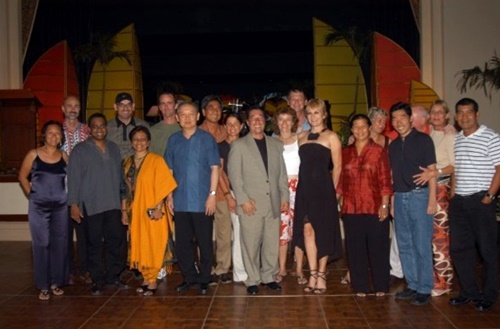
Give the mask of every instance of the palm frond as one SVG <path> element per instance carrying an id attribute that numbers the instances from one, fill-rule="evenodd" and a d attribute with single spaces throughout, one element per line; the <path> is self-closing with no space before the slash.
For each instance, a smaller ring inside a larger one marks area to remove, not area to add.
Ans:
<path id="1" fill-rule="evenodd" d="M 470 89 L 482 89 L 487 97 L 491 100 L 492 93 L 500 90 L 500 59 L 495 51 L 493 56 L 489 61 L 484 63 L 484 68 L 477 66 L 459 71 L 456 75 L 460 76 L 457 87 L 461 93 L 465 93 Z"/>

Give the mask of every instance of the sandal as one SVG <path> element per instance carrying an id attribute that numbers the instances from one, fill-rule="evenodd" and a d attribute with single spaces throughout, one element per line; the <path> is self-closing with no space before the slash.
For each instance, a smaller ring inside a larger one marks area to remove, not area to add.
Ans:
<path id="1" fill-rule="evenodd" d="M 387 294 L 384 292 L 376 292 L 375 295 L 377 297 L 383 297 Z"/>
<path id="2" fill-rule="evenodd" d="M 44 301 L 48 301 L 50 298 L 50 294 L 49 290 L 41 290 L 41 291 L 38 297 L 40 299 L 38 300 Z"/>
<path id="3" fill-rule="evenodd" d="M 317 271 L 317 276 L 318 282 L 320 278 L 321 279 L 325 281 L 325 285 L 326 287 L 326 272 Z M 314 290 L 314 293 L 317 294 L 324 294 L 326 292 L 327 288 L 325 287 L 324 288 L 320 288 L 316 287 Z"/>
<path id="4" fill-rule="evenodd" d="M 359 293 L 356 293 L 356 296 L 361 298 L 365 298 L 367 296 L 366 293 L 361 292 L 357 292 Z"/>
<path id="5" fill-rule="evenodd" d="M 147 285 L 144 291 L 143 295 L 146 296 L 153 296 L 155 293 L 157 289 L 157 286 L 156 283 L 154 288 L 150 288 L 149 285 Z"/>
<path id="6" fill-rule="evenodd" d="M 309 281 L 312 277 L 313 278 L 317 281 L 316 282 L 314 286 L 308 285 L 308 286 L 304 288 L 304 292 L 311 293 L 315 292 L 316 287 L 317 283 L 318 275 L 318 271 L 316 270 L 310 270 L 310 276 Z"/>
<path id="7" fill-rule="evenodd" d="M 136 291 L 138 293 L 143 293 L 147 290 L 148 284 L 142 284 L 141 287 L 137 288 Z"/>
<path id="8" fill-rule="evenodd" d="M 303 285 L 307 284 L 308 280 L 302 275 L 297 275 L 297 284 L 302 285 Z"/>
<path id="9" fill-rule="evenodd" d="M 275 277 L 275 282 L 277 283 L 281 283 L 283 280 L 287 275 L 286 273 L 284 274 L 282 274 L 278 273 Z"/>
<path id="10" fill-rule="evenodd" d="M 51 291 L 53 295 L 58 296 L 60 296 L 64 294 L 64 291 L 56 286 L 54 285 L 51 286 Z"/>
<path id="11" fill-rule="evenodd" d="M 346 285 L 350 284 L 350 276 L 348 271 L 345 276 L 342 277 L 340 283 L 344 285 Z"/>

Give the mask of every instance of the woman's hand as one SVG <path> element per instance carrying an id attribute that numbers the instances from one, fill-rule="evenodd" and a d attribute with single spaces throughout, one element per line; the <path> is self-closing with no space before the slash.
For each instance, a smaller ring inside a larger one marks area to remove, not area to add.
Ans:
<path id="1" fill-rule="evenodd" d="M 382 222 L 386 220 L 388 218 L 389 214 L 389 206 L 387 205 L 381 205 L 379 208 L 378 214 L 379 216 L 379 221 Z"/>
<path id="2" fill-rule="evenodd" d="M 129 212 L 121 210 L 122 214 L 121 219 L 122 224 L 128 226 L 129 224 L 129 220 L 128 213 Z"/>

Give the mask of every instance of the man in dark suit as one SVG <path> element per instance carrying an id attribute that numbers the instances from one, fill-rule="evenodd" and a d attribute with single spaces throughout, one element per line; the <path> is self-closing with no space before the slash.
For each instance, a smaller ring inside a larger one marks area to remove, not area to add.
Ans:
<path id="1" fill-rule="evenodd" d="M 240 217 L 242 255 L 248 278 L 245 282 L 248 294 L 257 294 L 260 282 L 273 290 L 281 290 L 281 287 L 273 280 L 279 269 L 278 263 L 279 243 L 280 212 L 288 209 L 289 194 L 287 184 L 287 174 L 283 156 L 283 143 L 264 134 L 265 118 L 262 108 L 255 107 L 248 111 L 248 124 L 250 132 L 247 136 L 233 142 L 228 160 L 228 169 L 229 177 L 237 202 L 237 212 Z"/>

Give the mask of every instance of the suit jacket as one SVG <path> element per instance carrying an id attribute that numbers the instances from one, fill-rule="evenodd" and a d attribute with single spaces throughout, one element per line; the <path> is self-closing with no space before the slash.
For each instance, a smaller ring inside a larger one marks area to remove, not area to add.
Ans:
<path id="1" fill-rule="evenodd" d="M 235 195 L 238 206 L 237 211 L 238 215 L 243 215 L 241 205 L 245 203 L 251 198 L 256 202 L 256 216 L 264 216 L 271 210 L 274 218 L 280 217 L 280 206 L 281 202 L 289 202 L 288 182 L 286 169 L 283 156 L 283 144 L 278 140 L 265 135 L 268 161 L 268 173 L 267 173 L 260 153 L 254 138 L 249 134 L 232 143 L 230 152 L 228 158 L 228 173 L 232 189 Z"/>

